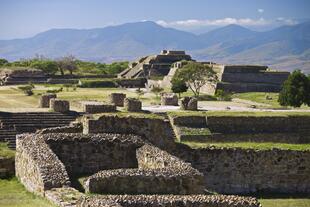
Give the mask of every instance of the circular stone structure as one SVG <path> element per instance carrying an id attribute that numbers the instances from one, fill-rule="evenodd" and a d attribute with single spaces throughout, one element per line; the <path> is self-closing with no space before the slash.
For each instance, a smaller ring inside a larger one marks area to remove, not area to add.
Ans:
<path id="1" fill-rule="evenodd" d="M 142 102 L 137 99 L 133 98 L 125 98 L 124 103 L 125 109 L 130 112 L 138 112 L 142 110 Z"/>
<path id="2" fill-rule="evenodd" d="M 44 94 L 40 97 L 39 102 L 39 107 L 42 108 L 49 108 L 50 106 L 50 100 L 53 99 L 57 98 L 57 95 L 52 93 L 47 93 L 49 94 Z"/>
<path id="3" fill-rule="evenodd" d="M 109 97 L 110 98 L 110 102 L 115 105 L 121 107 L 125 106 L 124 105 L 124 99 L 126 98 L 126 94 L 120 93 L 111 93 Z"/>
<path id="4" fill-rule="evenodd" d="M 70 106 L 69 101 L 56 99 L 51 99 L 50 102 L 50 109 L 51 109 L 55 112 L 66 113 L 64 112 L 69 112 L 70 110 Z"/>

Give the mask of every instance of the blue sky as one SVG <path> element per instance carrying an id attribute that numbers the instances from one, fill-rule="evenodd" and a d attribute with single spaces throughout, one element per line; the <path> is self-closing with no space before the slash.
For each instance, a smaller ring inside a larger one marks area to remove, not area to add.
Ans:
<path id="1" fill-rule="evenodd" d="M 103 27 L 109 25 L 115 25 L 130 22 L 149 20 L 154 21 L 166 27 L 172 27 L 188 31 L 198 32 L 234 23 L 258 30 L 268 29 L 277 26 L 285 24 L 295 24 L 303 19 L 310 19 L 310 0 L 0 0 L 0 39 L 6 39 L 30 37 L 40 32 L 55 28 L 79 28 L 77 29 Z"/>

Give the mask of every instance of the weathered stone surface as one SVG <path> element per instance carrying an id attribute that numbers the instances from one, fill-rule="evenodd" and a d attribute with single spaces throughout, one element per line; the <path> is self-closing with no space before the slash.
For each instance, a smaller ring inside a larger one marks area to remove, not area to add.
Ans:
<path id="1" fill-rule="evenodd" d="M 165 106 L 166 105 L 177 106 L 178 104 L 178 98 L 176 94 L 172 93 L 163 93 L 161 96 L 161 105 Z"/>
<path id="2" fill-rule="evenodd" d="M 124 99 L 126 98 L 126 94 L 120 93 L 112 93 L 109 95 L 110 101 L 111 103 L 117 106 L 123 107 L 124 105 Z"/>
<path id="3" fill-rule="evenodd" d="M 194 111 L 198 109 L 198 100 L 196 98 L 192 97 L 183 97 L 185 98 L 181 99 L 181 109 L 184 110 L 190 110 Z"/>
<path id="4" fill-rule="evenodd" d="M 50 106 L 50 100 L 53 99 L 54 99 L 58 96 L 55 94 L 44 94 L 40 97 L 39 102 L 39 107 L 42 108 L 49 108 Z"/>
<path id="5" fill-rule="evenodd" d="M 191 167 L 190 163 L 185 163 L 181 160 L 163 151 L 156 147 L 146 144 L 145 145 L 137 149 L 138 168 L 130 169 L 105 170 L 97 173 L 86 180 L 85 185 L 86 192 L 94 193 L 113 194 L 190 194 L 201 193 L 203 192 L 202 177 L 201 173 Z"/>
<path id="6" fill-rule="evenodd" d="M 111 112 L 115 112 L 116 110 L 116 105 L 108 104 L 106 104 L 98 102 L 92 101 L 93 102 L 88 101 L 90 102 L 84 102 L 82 103 L 83 107 L 83 111 L 87 113 L 92 113 L 90 114 L 98 113 Z"/>
<path id="7" fill-rule="evenodd" d="M 51 109 L 55 112 L 65 113 L 70 111 L 70 106 L 69 101 L 56 99 L 51 99 L 50 102 L 50 109 Z"/>
<path id="8" fill-rule="evenodd" d="M 127 111 L 132 112 L 138 112 L 142 110 L 142 102 L 140 100 L 133 98 L 125 98 L 124 102 L 124 106 Z"/>
<path id="9" fill-rule="evenodd" d="M 78 205 L 78 207 L 100 207 L 104 206 L 123 207 L 141 207 L 145 206 L 150 207 L 159 207 L 157 206 L 166 207 L 229 207 L 261 207 L 261 206 L 257 199 L 249 197 L 234 196 L 216 195 L 100 195 L 98 196 L 91 196 L 83 198 Z M 119 205 L 111 203 L 117 201 Z M 109 201 L 112 205 L 108 205 Z"/>

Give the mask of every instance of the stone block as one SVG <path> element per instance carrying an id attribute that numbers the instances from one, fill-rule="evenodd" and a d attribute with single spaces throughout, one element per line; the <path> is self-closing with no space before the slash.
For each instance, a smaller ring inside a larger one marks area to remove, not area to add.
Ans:
<path id="1" fill-rule="evenodd" d="M 126 98 L 126 94 L 120 93 L 111 93 L 109 97 L 110 98 L 110 102 L 116 106 L 118 106 L 123 107 L 124 105 L 124 99 Z"/>
<path id="2" fill-rule="evenodd" d="M 69 112 L 70 110 L 70 106 L 69 101 L 56 99 L 51 99 L 50 102 L 50 109 L 54 110 L 53 111 L 62 113 Z"/>
<path id="3" fill-rule="evenodd" d="M 116 112 L 116 105 L 100 103 L 101 102 L 84 102 L 83 105 L 83 110 L 84 112 L 94 114 L 92 113 L 97 113 L 112 112 Z"/>
<path id="4" fill-rule="evenodd" d="M 142 110 L 142 102 L 140 100 L 133 98 L 125 98 L 124 103 L 125 109 L 130 112 L 138 112 Z"/>
<path id="5" fill-rule="evenodd" d="M 189 110 L 196 111 L 198 108 L 198 100 L 196 98 L 192 97 L 184 97 L 181 101 L 181 109 L 184 110 Z"/>
<path id="6" fill-rule="evenodd" d="M 161 105 L 165 106 L 168 105 L 173 106 L 177 106 L 178 104 L 178 98 L 176 94 L 174 93 L 163 93 L 161 97 Z"/>
<path id="7" fill-rule="evenodd" d="M 39 107 L 42 108 L 49 108 L 50 106 L 50 100 L 53 99 L 54 99 L 58 96 L 55 94 L 49 93 L 51 94 L 44 94 L 40 97 L 39 102 Z"/>

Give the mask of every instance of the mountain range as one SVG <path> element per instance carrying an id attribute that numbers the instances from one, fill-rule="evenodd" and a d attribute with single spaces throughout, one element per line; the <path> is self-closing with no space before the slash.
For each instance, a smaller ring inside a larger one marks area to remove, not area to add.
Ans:
<path id="1" fill-rule="evenodd" d="M 94 29 L 53 29 L 38 34 L 31 38 L 7 40 L 0 40 L 0 58 L 5 58 L 9 60 L 15 60 L 34 57 L 37 53 L 50 58 L 58 58 L 65 55 L 71 54 L 82 60 L 109 62 L 117 60 L 133 60 L 140 56 L 159 53 L 163 49 L 171 49 L 184 50 L 196 60 L 213 61 L 228 64 L 260 64 L 267 65 L 274 69 L 291 71 L 298 68 L 310 74 L 310 22 L 305 22 L 300 24 L 288 26 L 284 26 L 265 32 L 258 32 L 247 29 L 238 25 L 230 25 L 199 35 L 175 29 L 163 27 L 151 21 L 128 23 L 120 25 Z"/>

